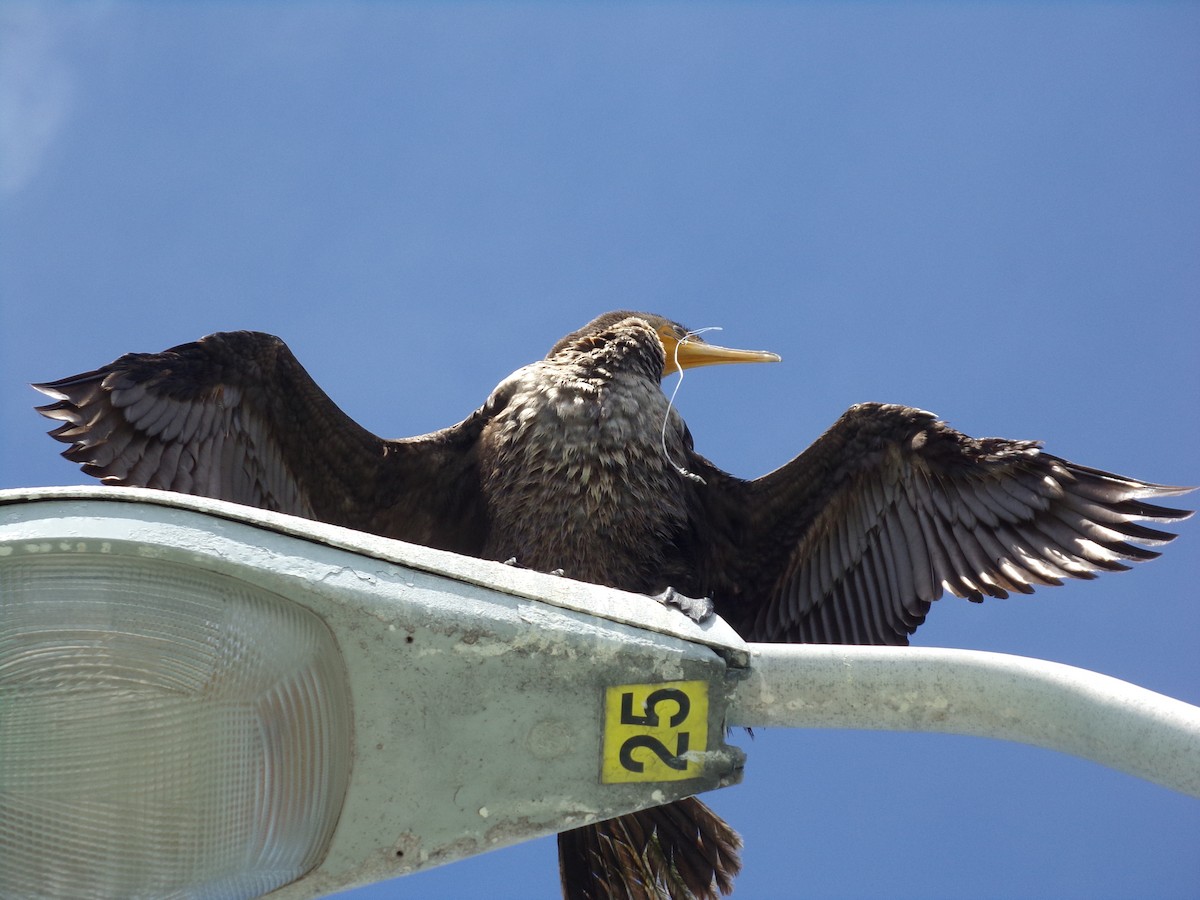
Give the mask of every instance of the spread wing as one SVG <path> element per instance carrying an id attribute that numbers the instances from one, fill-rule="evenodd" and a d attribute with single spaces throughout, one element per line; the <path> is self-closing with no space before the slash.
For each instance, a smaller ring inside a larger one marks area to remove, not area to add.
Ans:
<path id="1" fill-rule="evenodd" d="M 82 464 L 83 471 L 111 484 L 158 488 L 222 499 L 468 553 L 483 539 L 474 468 L 474 444 L 483 420 L 480 412 L 450 429 L 400 441 L 382 440 L 347 417 L 319 387 L 279 338 L 258 332 L 226 332 L 153 354 L 131 353 L 100 369 L 34 387 L 56 400 L 38 411 L 62 423 L 50 435 L 70 446 L 62 456 Z"/>
<path id="2" fill-rule="evenodd" d="M 1043 452 L 1035 442 L 968 438 L 922 410 L 875 403 L 853 406 L 800 457 L 757 481 L 715 480 L 733 508 L 744 503 L 748 517 L 742 524 L 744 555 L 731 550 L 722 566 L 729 602 L 721 603 L 721 589 L 713 591 L 719 610 L 747 640 L 864 644 L 904 644 L 926 616 L 932 602 L 946 591 L 975 601 L 1062 583 L 1065 578 L 1093 579 L 1097 572 L 1128 569 L 1128 563 L 1158 556 L 1150 548 L 1171 541 L 1175 535 L 1143 525 L 1140 521 L 1171 522 L 1191 514 L 1146 502 L 1185 493 L 1192 488 L 1156 485 L 1075 464 Z"/>

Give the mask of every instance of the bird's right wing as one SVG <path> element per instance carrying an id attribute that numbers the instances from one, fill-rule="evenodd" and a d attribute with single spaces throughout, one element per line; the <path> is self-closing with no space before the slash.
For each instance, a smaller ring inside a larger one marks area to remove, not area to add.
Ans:
<path id="1" fill-rule="evenodd" d="M 430 511 L 428 503 L 450 504 L 469 495 L 476 416 L 450 430 L 404 441 L 385 441 L 355 423 L 324 393 L 280 339 L 260 332 L 222 332 L 154 354 L 130 353 L 99 369 L 33 387 L 57 401 L 38 409 L 44 416 L 63 422 L 50 435 L 70 446 L 62 456 L 82 465 L 83 471 L 109 484 L 157 488 L 221 499 L 439 546 L 456 543 L 475 526 L 470 510 Z M 437 487 L 451 484 L 444 498 Z"/>

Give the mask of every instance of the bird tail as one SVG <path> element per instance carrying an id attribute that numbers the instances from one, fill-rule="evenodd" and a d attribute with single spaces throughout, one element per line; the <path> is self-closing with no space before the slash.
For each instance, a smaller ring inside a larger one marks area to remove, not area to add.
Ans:
<path id="1" fill-rule="evenodd" d="M 733 890 L 733 880 L 741 868 L 740 853 L 742 840 L 734 830 L 702 802 L 692 797 L 558 834 L 559 861 L 564 900 L 715 900 Z"/>

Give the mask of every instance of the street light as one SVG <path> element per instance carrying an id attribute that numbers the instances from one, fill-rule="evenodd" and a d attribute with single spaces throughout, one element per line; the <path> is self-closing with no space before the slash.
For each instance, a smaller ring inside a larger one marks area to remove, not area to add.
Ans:
<path id="1" fill-rule="evenodd" d="M 1100 675 L 1040 661 L 966 651 L 746 644 L 719 618 L 700 626 L 651 599 L 214 500 L 146 490 L 95 487 L 0 490 L 0 896 L 185 896 L 305 900 L 734 783 L 740 780 L 744 755 L 723 740 L 727 725 L 870 727 L 989 734 L 1077 753 L 1200 796 L 1200 709 Z"/>

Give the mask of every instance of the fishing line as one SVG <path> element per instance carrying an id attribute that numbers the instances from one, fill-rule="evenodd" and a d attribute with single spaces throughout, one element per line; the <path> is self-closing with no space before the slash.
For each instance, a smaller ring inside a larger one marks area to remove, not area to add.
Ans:
<path id="1" fill-rule="evenodd" d="M 668 405 L 664 418 L 660 438 L 661 445 L 664 456 L 668 463 L 682 476 L 701 484 L 706 483 L 702 477 L 690 471 L 672 459 L 666 443 L 666 434 L 670 414 L 684 377 L 684 370 L 679 361 L 680 347 L 691 338 L 710 331 L 722 330 L 720 326 L 709 326 L 709 327 L 688 331 L 683 338 L 676 342 L 674 349 L 672 362 L 679 377 L 668 399 Z"/>

